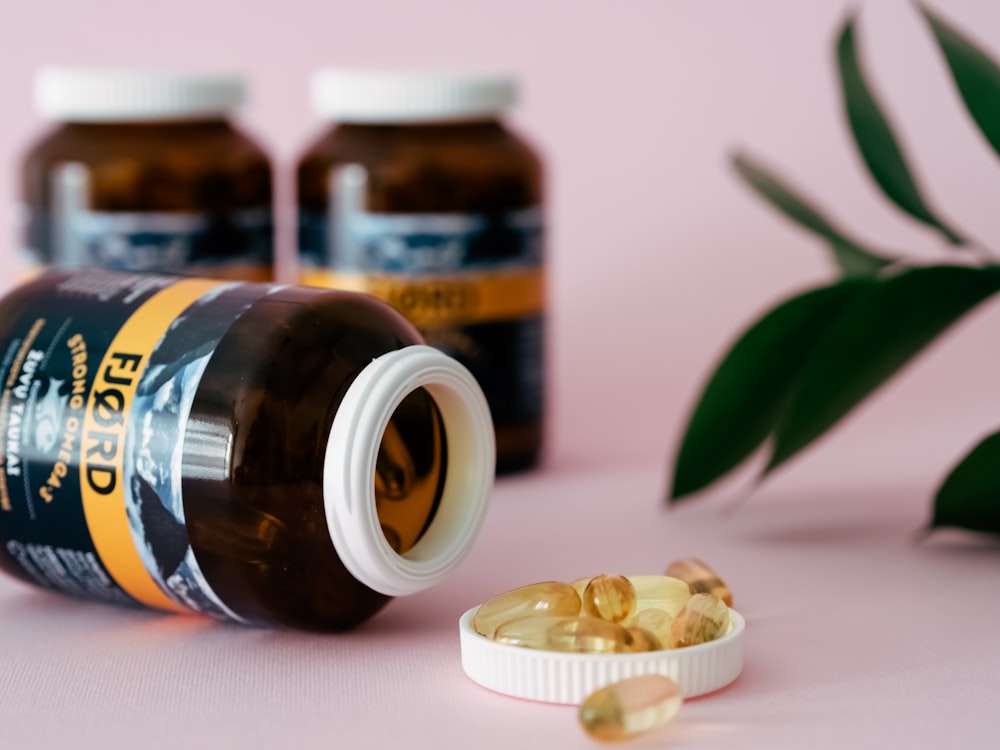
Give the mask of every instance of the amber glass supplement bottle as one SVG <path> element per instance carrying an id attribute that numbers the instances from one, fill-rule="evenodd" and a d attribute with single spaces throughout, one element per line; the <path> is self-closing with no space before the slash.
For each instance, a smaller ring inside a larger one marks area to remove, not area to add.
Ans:
<path id="1" fill-rule="evenodd" d="M 477 378 L 491 407 L 496 432 L 499 472 L 524 469 L 537 463 L 542 445 L 544 274 L 542 239 L 542 165 L 534 150 L 499 119 L 515 103 L 515 81 L 502 76 L 324 70 L 314 78 L 313 99 L 317 112 L 334 123 L 304 153 L 298 167 L 300 282 L 368 292 L 390 302 L 417 326 L 427 342 L 463 362 Z"/>
<path id="2" fill-rule="evenodd" d="M 245 85 L 240 77 L 113 69 L 42 68 L 35 80 L 36 107 L 56 124 L 27 151 L 22 163 L 20 232 L 22 252 L 28 268 L 93 266 L 118 270 L 179 273 L 265 281 L 273 279 L 272 167 L 262 148 L 229 121 L 245 98 Z"/>
<path id="3" fill-rule="evenodd" d="M 392 596 L 414 593 L 437 582 L 460 562 L 481 526 L 494 473 L 494 439 L 488 406 L 473 376 L 455 360 L 423 344 L 415 328 L 390 306 L 368 295 L 323 289 L 79 269 L 50 271 L 13 291 L 0 304 L 0 568 L 30 583 L 85 598 L 201 613 L 228 620 L 326 630 L 349 629 L 378 611 Z"/>

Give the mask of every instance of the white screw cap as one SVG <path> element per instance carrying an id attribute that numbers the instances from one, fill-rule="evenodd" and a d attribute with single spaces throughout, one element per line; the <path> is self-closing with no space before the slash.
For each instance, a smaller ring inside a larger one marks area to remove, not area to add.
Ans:
<path id="1" fill-rule="evenodd" d="M 235 75 L 186 73 L 169 71 L 64 67 L 41 68 L 36 75 L 34 90 L 36 107 L 44 116 L 65 121 L 110 122 L 212 118 L 221 117 L 239 108 L 246 99 L 246 88 L 243 79 Z"/>
<path id="2" fill-rule="evenodd" d="M 316 112 L 322 116 L 342 122 L 376 124 L 434 122 L 491 119 L 514 105 L 517 96 L 516 83 L 512 77 L 504 75 L 421 72 L 325 69 L 317 72 L 312 79 L 312 100 Z"/>

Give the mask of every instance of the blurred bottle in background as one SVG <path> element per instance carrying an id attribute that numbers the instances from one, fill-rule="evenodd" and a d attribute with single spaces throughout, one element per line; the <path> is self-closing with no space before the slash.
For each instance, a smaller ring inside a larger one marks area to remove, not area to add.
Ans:
<path id="1" fill-rule="evenodd" d="M 122 69 L 45 68 L 35 78 L 36 107 L 56 124 L 29 149 L 21 165 L 20 247 L 29 268 L 94 266 L 118 270 L 200 274 L 214 277 L 271 280 L 273 276 L 272 168 L 262 148 L 229 121 L 245 100 L 245 84 L 239 76 L 190 74 Z"/>
<path id="2" fill-rule="evenodd" d="M 299 283 L 369 292 L 391 303 L 415 324 L 428 342 L 465 364 L 477 378 L 490 404 L 496 433 L 498 473 L 526 469 L 539 462 L 543 433 L 544 341 L 543 164 L 534 150 L 499 119 L 516 102 L 516 82 L 507 76 L 331 70 L 322 70 L 313 80 L 313 103 L 318 115 L 332 122 L 306 151 L 298 164 Z"/>

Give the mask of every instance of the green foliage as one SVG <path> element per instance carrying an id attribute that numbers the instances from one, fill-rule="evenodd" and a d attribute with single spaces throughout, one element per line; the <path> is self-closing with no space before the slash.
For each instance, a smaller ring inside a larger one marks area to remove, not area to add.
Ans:
<path id="1" fill-rule="evenodd" d="M 938 230 L 952 244 L 962 244 L 962 238 L 937 217 L 926 204 L 907 165 L 903 152 L 881 108 L 868 85 L 859 60 L 855 40 L 853 18 L 844 25 L 837 44 L 837 60 L 846 114 L 857 146 L 871 175 L 887 197 L 912 217 Z"/>
<path id="2" fill-rule="evenodd" d="M 1000 155 L 1000 68 L 985 54 L 937 15 L 922 7 L 923 13 L 945 58 L 957 88 L 969 113 L 995 152 Z"/>
<path id="3" fill-rule="evenodd" d="M 818 333 L 823 331 L 870 280 L 850 280 L 812 290 L 788 300 L 761 318 L 737 341 L 709 381 L 692 417 L 678 459 L 673 481 L 673 497 L 678 498 L 700 490 L 738 465 L 758 448 L 773 431 L 784 411 L 790 393 L 814 351 Z"/>
<path id="4" fill-rule="evenodd" d="M 692 411 L 675 460 L 671 502 L 683 499 L 719 480 L 767 443 L 771 453 L 761 476 L 770 474 L 828 431 L 973 308 L 1000 291 L 1000 265 L 910 267 L 905 260 L 869 249 L 849 236 L 775 174 L 741 153 L 732 162 L 740 177 L 779 212 L 826 242 L 842 279 L 785 300 L 750 326 L 721 360 Z M 874 182 L 898 209 L 941 235 L 952 246 L 967 245 L 962 233 L 947 225 L 925 201 L 890 124 L 867 81 L 855 40 L 855 19 L 847 20 L 837 37 L 836 56 L 846 118 L 855 143 Z M 954 526 L 1000 535 L 1000 432 L 988 437 L 954 468 L 937 493 L 931 527 Z M 993 148 L 1000 156 L 1000 68 L 989 56 L 930 10 L 921 7 L 967 110 Z"/>
<path id="5" fill-rule="evenodd" d="M 930 528 L 956 527 L 1000 534 L 1000 473 L 996 470 L 1000 462 L 1000 431 L 984 439 L 954 468 L 938 491 Z"/>
<path id="6" fill-rule="evenodd" d="M 801 197 L 797 197 L 791 188 L 784 184 L 778 176 L 768 171 L 743 153 L 733 156 L 733 164 L 739 174 L 764 197 L 789 218 L 828 242 L 837 267 L 843 276 L 872 276 L 894 261 L 879 253 L 865 248 L 859 243 L 849 238 L 818 210 Z"/>
<path id="7" fill-rule="evenodd" d="M 801 369 L 781 418 L 775 427 L 772 454 L 765 473 L 771 472 L 815 440 L 897 372 L 951 325 L 979 303 L 1000 290 L 1000 267 L 974 268 L 951 266 L 910 268 L 896 275 L 877 280 L 859 292 L 822 331 L 817 331 L 811 356 Z"/>

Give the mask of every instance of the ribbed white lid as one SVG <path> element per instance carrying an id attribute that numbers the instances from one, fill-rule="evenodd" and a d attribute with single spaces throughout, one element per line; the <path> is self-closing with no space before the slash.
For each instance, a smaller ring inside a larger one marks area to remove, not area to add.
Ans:
<path id="1" fill-rule="evenodd" d="M 479 607 L 474 607 L 463 615 L 459 623 L 462 665 L 467 676 L 486 688 L 515 697 L 544 702 L 578 705 L 595 690 L 628 677 L 652 673 L 665 675 L 678 683 L 685 699 L 715 691 L 734 681 L 742 671 L 744 646 L 745 619 L 734 610 L 730 610 L 730 626 L 727 634 L 714 641 L 687 647 L 637 653 L 613 654 L 571 653 L 540 650 L 496 642 L 476 632 L 470 623 Z"/>
<path id="2" fill-rule="evenodd" d="M 47 67 L 39 70 L 35 78 L 35 104 L 40 113 L 55 120 L 105 122 L 186 119 L 223 116 L 239 108 L 245 100 L 246 91 L 243 79 L 237 75 L 188 73 L 152 70 L 61 67 Z"/>
<path id="3" fill-rule="evenodd" d="M 312 81 L 312 101 L 316 112 L 325 117 L 343 122 L 368 123 L 428 122 L 493 118 L 511 107 L 517 98 L 516 83 L 512 77 L 503 75 L 427 72 L 379 71 L 324 69 L 315 74 Z"/>
<path id="4" fill-rule="evenodd" d="M 495 474 L 495 434 L 487 401 L 475 378 L 461 363 L 426 345 L 413 345 L 381 355 L 363 368 L 346 392 L 332 424 L 325 457 L 323 481 L 326 517 L 333 545 L 346 568 L 358 580 L 373 589 L 390 596 L 413 594 L 436 584 L 459 564 L 472 547 L 485 518 Z M 403 555 L 396 554 L 381 531 L 374 490 L 376 461 L 382 439 L 391 417 L 406 396 L 419 388 L 426 390 L 437 405 L 447 439 L 447 466 L 443 489 L 434 518 L 415 546 Z"/>

